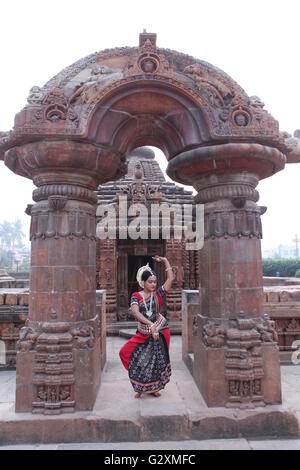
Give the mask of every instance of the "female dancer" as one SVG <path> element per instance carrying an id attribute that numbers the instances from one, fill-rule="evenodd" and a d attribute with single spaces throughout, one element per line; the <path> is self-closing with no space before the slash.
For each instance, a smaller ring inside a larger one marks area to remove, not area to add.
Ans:
<path id="1" fill-rule="evenodd" d="M 171 369 L 169 357 L 170 332 L 166 318 L 160 312 L 160 308 L 165 300 L 166 295 L 170 290 L 174 277 L 172 269 L 167 259 L 159 256 L 154 256 L 153 259 L 158 262 L 164 262 L 167 274 L 167 279 L 163 285 L 157 289 L 157 279 L 155 274 L 151 269 L 148 263 L 140 268 L 137 273 L 137 280 L 140 286 L 143 290 L 138 292 L 134 292 L 131 297 L 131 309 L 133 314 L 138 321 L 138 326 L 136 334 L 120 349 L 120 357 L 124 367 L 128 370 L 129 378 L 136 393 L 135 398 L 140 398 L 143 394 L 150 394 L 156 397 L 160 396 L 159 390 L 163 389 L 170 379 L 171 373 Z"/>

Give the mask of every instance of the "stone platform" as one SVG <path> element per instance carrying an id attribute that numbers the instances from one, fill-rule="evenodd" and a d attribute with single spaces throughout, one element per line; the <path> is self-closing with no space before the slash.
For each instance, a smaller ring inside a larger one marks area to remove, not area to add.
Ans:
<path id="1" fill-rule="evenodd" d="M 172 336 L 170 351 L 172 370 L 171 381 L 162 393 L 161 398 L 145 396 L 138 400 L 134 398 L 134 394 L 126 372 L 120 362 L 118 354 L 126 339 L 118 337 L 107 337 L 107 355 L 108 361 L 103 371 L 100 389 L 93 412 L 79 412 L 54 416 L 36 415 L 25 413 L 14 413 L 15 371 L 4 371 L 0 373 L 0 445 L 15 444 L 43 443 L 112 442 L 173 441 L 210 439 L 255 438 L 299 438 L 300 400 L 300 365 L 281 366 L 282 377 L 283 405 L 241 410 L 222 408 L 207 408 L 188 370 L 181 359 L 181 336 Z"/>

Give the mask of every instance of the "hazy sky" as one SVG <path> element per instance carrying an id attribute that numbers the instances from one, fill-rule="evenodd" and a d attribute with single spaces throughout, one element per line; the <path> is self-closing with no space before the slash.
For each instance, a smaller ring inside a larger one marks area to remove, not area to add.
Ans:
<path id="1" fill-rule="evenodd" d="M 258 95 L 265 103 L 265 107 L 280 123 L 280 128 L 291 133 L 300 126 L 300 32 L 300 0 L 254 0 L 250 1 L 232 0 L 171 0 L 153 0 L 147 3 L 140 0 L 115 1 L 87 0 L 80 2 L 76 0 L 27 1 L 9 0 L 1 2 L 1 17 L 0 40 L 1 48 L 0 131 L 12 129 L 14 117 L 25 105 L 29 90 L 34 85 L 41 86 L 62 69 L 79 59 L 102 49 L 123 46 L 137 46 L 139 33 L 145 28 L 150 32 L 156 32 L 158 46 L 179 51 L 209 62 L 222 69 L 241 85 L 249 95 Z M 268 206 L 268 212 L 262 217 L 264 233 L 263 247 L 270 247 L 280 243 L 290 244 L 296 232 L 300 235 L 299 200 L 300 164 L 287 165 L 285 170 L 259 184 L 260 204 Z M 30 218 L 23 213 L 26 205 L 31 202 L 32 182 L 11 173 L 0 160 L 0 221 L 4 219 L 12 220 L 21 217 L 28 232 Z M 166 158 L 157 150 L 157 158 L 166 166 Z"/>

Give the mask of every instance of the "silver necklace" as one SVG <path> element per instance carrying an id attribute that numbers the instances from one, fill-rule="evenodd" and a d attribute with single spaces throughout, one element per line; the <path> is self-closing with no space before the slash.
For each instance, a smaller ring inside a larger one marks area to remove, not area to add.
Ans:
<path id="1" fill-rule="evenodd" d="M 153 316 L 152 315 L 152 306 L 153 296 L 153 292 L 151 292 L 150 303 L 150 307 L 148 310 L 146 303 L 144 295 L 144 292 L 142 292 L 142 296 L 144 305 L 145 306 L 146 314 L 149 317 Z"/>

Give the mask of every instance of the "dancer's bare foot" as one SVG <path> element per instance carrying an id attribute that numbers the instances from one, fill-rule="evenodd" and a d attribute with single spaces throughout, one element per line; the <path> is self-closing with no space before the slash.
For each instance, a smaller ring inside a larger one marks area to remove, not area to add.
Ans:
<path id="1" fill-rule="evenodd" d="M 151 394 L 156 397 L 160 397 L 162 395 L 158 392 L 155 392 Z"/>
<path id="2" fill-rule="evenodd" d="M 136 393 L 135 398 L 138 398 L 136 399 L 141 398 L 142 394 L 143 393 L 138 393 L 140 392 Z"/>

